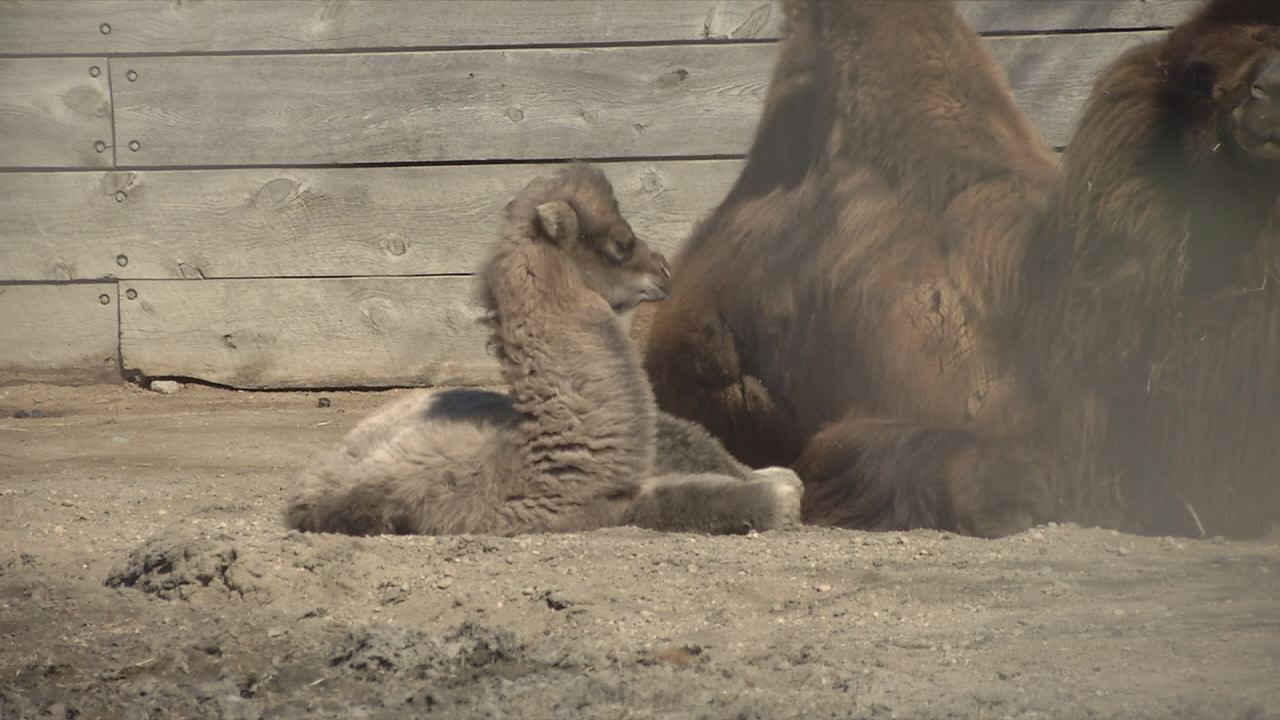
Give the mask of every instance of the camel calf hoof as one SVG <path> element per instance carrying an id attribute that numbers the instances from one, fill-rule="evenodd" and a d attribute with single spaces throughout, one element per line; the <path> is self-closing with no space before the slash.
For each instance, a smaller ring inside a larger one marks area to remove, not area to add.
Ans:
<path id="1" fill-rule="evenodd" d="M 800 523 L 800 503 L 802 484 L 794 472 L 784 468 L 768 468 L 754 471 L 746 480 L 718 474 L 664 475 L 646 480 L 622 519 L 624 524 L 660 531 L 714 534 L 744 534 L 751 531 L 765 531 L 793 527 Z"/>

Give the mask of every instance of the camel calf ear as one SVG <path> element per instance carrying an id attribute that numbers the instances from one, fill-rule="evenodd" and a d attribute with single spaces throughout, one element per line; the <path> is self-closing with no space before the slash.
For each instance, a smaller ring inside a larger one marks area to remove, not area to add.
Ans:
<path id="1" fill-rule="evenodd" d="M 563 201 L 553 201 L 539 205 L 536 209 L 542 231 L 554 243 L 563 248 L 568 248 L 579 235 L 579 224 L 577 215 L 569 204 Z"/>

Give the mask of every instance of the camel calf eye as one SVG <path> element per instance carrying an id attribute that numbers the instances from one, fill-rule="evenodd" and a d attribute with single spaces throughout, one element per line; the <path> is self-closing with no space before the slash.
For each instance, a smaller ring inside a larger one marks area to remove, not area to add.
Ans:
<path id="1" fill-rule="evenodd" d="M 633 252 L 633 247 L 631 244 L 618 241 L 610 241 L 607 246 L 606 254 L 609 258 L 617 263 L 624 263 L 629 260 Z"/>

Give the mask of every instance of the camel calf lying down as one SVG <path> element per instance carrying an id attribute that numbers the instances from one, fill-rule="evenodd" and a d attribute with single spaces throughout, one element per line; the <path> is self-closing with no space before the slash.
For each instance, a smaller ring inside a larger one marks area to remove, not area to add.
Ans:
<path id="1" fill-rule="evenodd" d="M 665 258 L 636 237 L 620 213 L 611 186 L 600 170 L 576 163 L 549 178 L 535 180 L 507 206 L 500 239 L 479 276 L 482 300 L 490 312 L 494 348 L 511 391 L 505 394 L 463 389 L 419 392 L 397 400 L 360 423 L 334 450 L 308 470 L 286 512 L 286 524 L 298 530 L 368 535 L 385 533 L 422 534 L 569 532 L 626 524 L 661 530 L 726 533 L 779 528 L 798 522 L 801 485 L 794 472 L 778 467 L 752 472 L 734 460 L 701 426 L 658 413 L 652 391 L 619 315 L 640 303 L 666 298 L 670 274 Z"/>

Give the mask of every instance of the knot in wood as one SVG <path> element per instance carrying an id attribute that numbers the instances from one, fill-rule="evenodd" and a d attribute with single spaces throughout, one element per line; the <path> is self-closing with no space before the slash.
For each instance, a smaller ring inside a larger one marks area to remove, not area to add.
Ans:
<path id="1" fill-rule="evenodd" d="M 406 254 L 408 247 L 406 240 L 397 233 L 390 233 L 382 238 L 381 245 L 384 251 L 390 255 L 395 256 L 402 256 Z"/>
<path id="2" fill-rule="evenodd" d="M 389 331 L 397 329 L 401 323 L 398 310 L 392 302 L 383 298 L 373 298 L 363 302 L 361 306 L 361 312 L 371 326 L 380 331 Z"/>
<path id="3" fill-rule="evenodd" d="M 293 178 L 284 177 L 271 180 L 263 185 L 253 196 L 253 206 L 264 209 L 279 207 L 292 202 L 299 194 L 301 183 Z"/>

